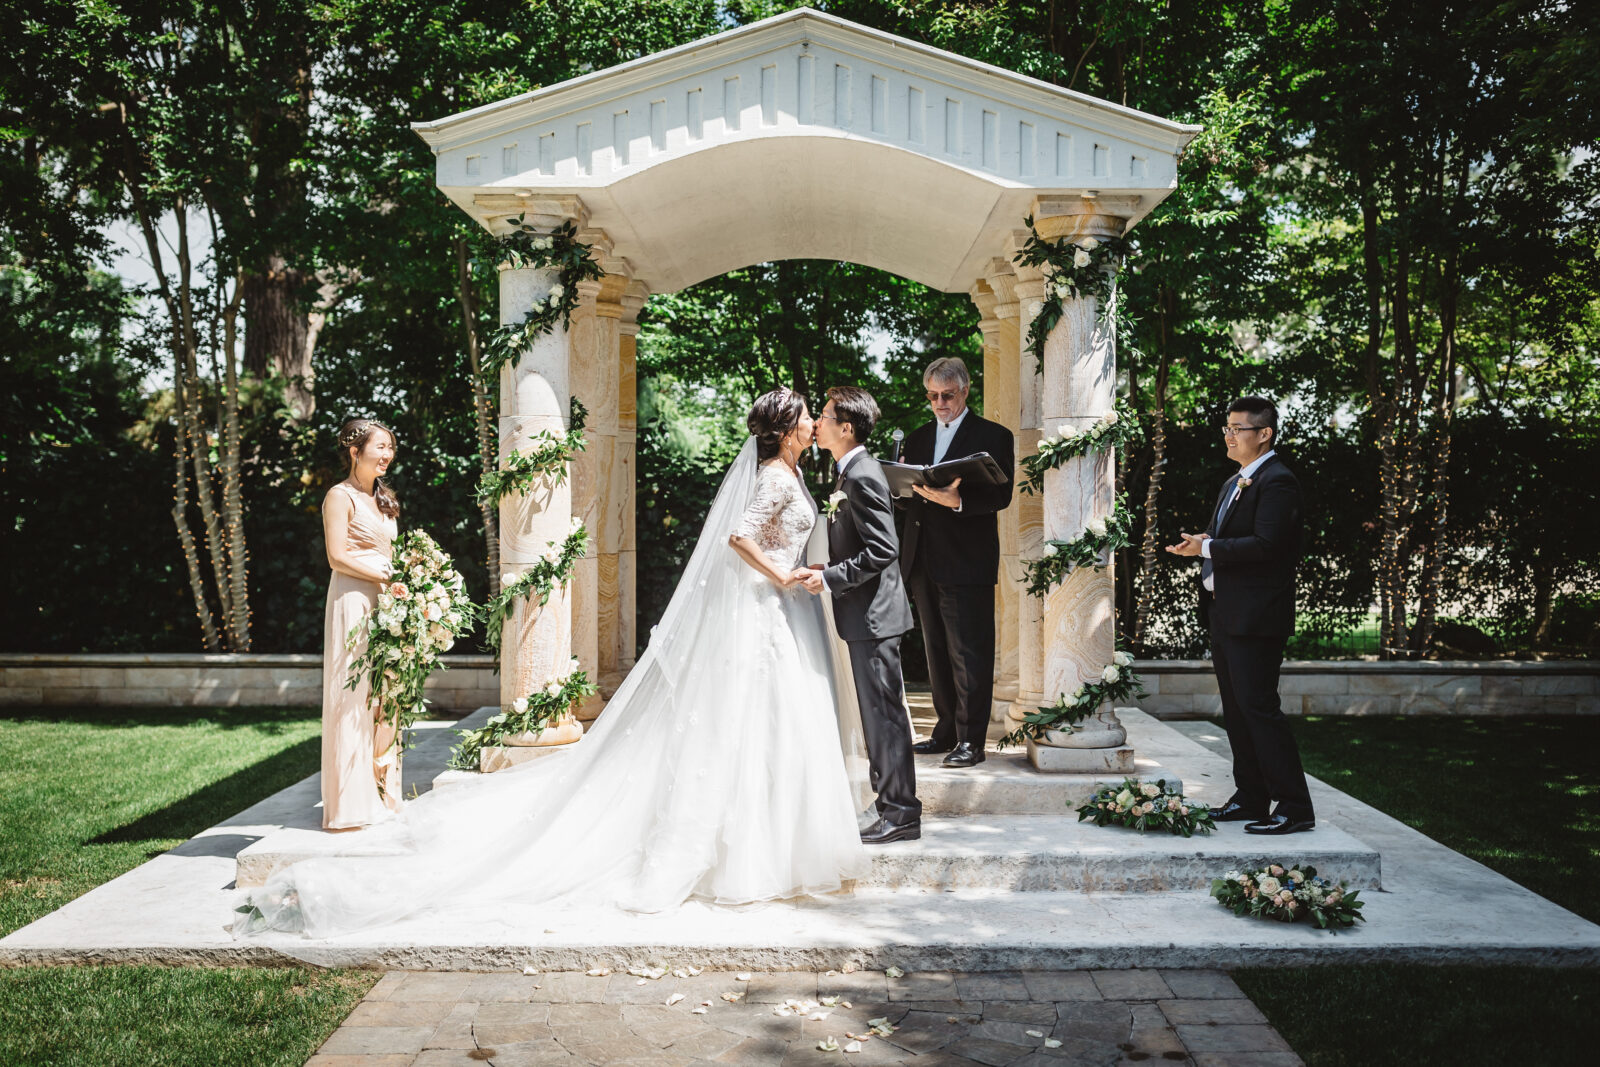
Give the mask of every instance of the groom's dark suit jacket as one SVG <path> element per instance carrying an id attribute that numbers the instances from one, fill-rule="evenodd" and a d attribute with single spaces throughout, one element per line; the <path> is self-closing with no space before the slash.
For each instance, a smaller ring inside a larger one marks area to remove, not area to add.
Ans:
<path id="1" fill-rule="evenodd" d="M 899 547 L 888 484 L 878 461 L 865 452 L 853 457 L 838 483 L 845 496 L 827 527 L 831 562 L 824 570 L 824 583 L 832 596 L 836 628 L 840 637 L 847 641 L 874 640 L 898 636 L 912 629 L 913 620 L 898 565 Z"/>
<path id="2" fill-rule="evenodd" d="M 1301 552 L 1303 522 L 1300 485 L 1294 474 L 1277 454 L 1263 464 L 1218 523 L 1218 513 L 1224 500 L 1232 495 L 1237 475 L 1230 476 L 1217 495 L 1208 529 L 1215 593 L 1200 588 L 1200 620 L 1216 633 L 1239 637 L 1287 637 L 1294 631 L 1295 605 L 1295 571 Z"/>

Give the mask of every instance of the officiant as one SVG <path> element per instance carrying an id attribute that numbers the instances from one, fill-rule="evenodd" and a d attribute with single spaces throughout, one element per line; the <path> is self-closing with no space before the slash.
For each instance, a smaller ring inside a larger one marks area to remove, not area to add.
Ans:
<path id="1" fill-rule="evenodd" d="M 900 565 L 922 629 L 937 723 L 931 737 L 913 746 L 918 754 L 946 753 L 944 766 L 969 768 L 983 761 L 994 686 L 995 604 L 1000 552 L 997 514 L 1012 502 L 1012 483 L 982 484 L 955 479 L 946 487 L 916 486 L 907 506 Z M 972 380 L 962 359 L 950 357 L 936 359 L 924 372 L 923 382 L 934 418 L 906 437 L 902 461 L 927 466 L 986 452 L 1008 476 L 1014 471 L 1014 440 L 1008 428 L 983 418 L 966 406 Z"/>

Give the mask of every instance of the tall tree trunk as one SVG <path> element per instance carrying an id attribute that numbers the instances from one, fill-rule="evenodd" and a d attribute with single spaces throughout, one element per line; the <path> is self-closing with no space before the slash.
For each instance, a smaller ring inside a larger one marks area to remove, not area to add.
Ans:
<path id="1" fill-rule="evenodd" d="M 481 472 L 490 473 L 496 469 L 498 461 L 493 390 L 484 383 L 480 371 L 480 342 L 477 325 L 478 303 L 472 277 L 468 244 L 464 238 L 454 238 L 458 269 L 458 298 L 470 368 L 480 466 Z M 484 526 L 489 589 L 491 597 L 498 596 L 500 589 L 500 572 L 498 534 L 498 511 L 495 503 L 480 500 L 480 514 Z"/>
<path id="2" fill-rule="evenodd" d="M 1151 588 L 1158 564 L 1157 529 L 1159 514 L 1159 496 L 1166 465 L 1165 408 L 1170 368 L 1170 309 L 1173 293 L 1164 285 L 1158 299 L 1159 331 L 1159 357 L 1149 436 L 1152 459 L 1144 507 L 1144 533 L 1141 546 L 1140 592 L 1136 609 L 1132 642 L 1136 647 L 1142 647 L 1149 622 L 1152 594 Z"/>
<path id="3" fill-rule="evenodd" d="M 238 315 L 243 293 L 242 275 L 236 273 L 233 282 L 233 293 L 222 312 L 224 329 L 223 346 L 220 355 L 224 370 L 222 389 L 222 435 L 221 468 L 223 488 L 223 513 L 229 563 L 230 598 L 233 620 L 231 628 L 235 636 L 235 650 L 245 652 L 251 649 L 250 614 L 248 604 L 248 557 L 243 518 L 241 454 L 242 449 L 236 352 Z"/>

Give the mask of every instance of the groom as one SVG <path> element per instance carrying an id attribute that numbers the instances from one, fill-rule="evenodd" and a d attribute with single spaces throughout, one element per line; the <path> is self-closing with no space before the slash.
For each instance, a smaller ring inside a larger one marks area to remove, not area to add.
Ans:
<path id="1" fill-rule="evenodd" d="M 795 574 L 812 594 L 832 593 L 837 634 L 848 646 L 880 817 L 860 835 L 866 845 L 919 839 L 921 804 L 916 797 L 911 728 L 904 701 L 899 642 L 913 623 L 897 560 L 899 551 L 888 484 L 878 462 L 859 444 L 868 438 L 880 414 L 874 399 L 863 389 L 847 386 L 829 389 L 827 402 L 816 422 L 816 441 L 835 457 L 839 483 L 828 504 L 829 565 L 824 569 L 801 569 Z"/>

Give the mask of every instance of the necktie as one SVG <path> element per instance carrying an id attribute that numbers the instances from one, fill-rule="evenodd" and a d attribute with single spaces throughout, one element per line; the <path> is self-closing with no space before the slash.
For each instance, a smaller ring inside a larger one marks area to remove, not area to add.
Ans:
<path id="1" fill-rule="evenodd" d="M 1240 489 L 1240 483 L 1244 475 L 1240 474 L 1234 478 L 1224 490 L 1215 515 L 1214 527 L 1220 535 L 1220 528 L 1235 496 Z M 1202 582 L 1206 583 L 1211 581 L 1213 572 L 1213 562 L 1210 556 L 1202 557 Z"/>

